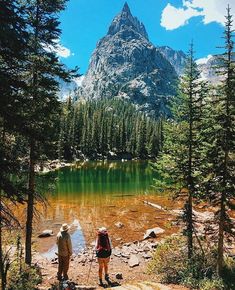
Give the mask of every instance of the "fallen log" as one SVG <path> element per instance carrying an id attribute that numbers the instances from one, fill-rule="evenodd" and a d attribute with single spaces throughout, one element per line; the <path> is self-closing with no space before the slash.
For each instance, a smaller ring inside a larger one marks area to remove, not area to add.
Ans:
<path id="1" fill-rule="evenodd" d="M 165 211 L 167 210 L 165 209 L 161 206 L 157 204 L 151 202 L 145 201 L 144 200 L 144 204 L 149 205 L 160 210 Z"/>

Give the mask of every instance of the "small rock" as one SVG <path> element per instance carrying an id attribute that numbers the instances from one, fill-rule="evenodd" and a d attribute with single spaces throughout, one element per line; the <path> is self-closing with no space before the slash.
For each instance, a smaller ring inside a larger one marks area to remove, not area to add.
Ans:
<path id="1" fill-rule="evenodd" d="M 127 247 L 131 246 L 131 243 L 126 243 L 122 246 L 126 246 Z"/>
<path id="2" fill-rule="evenodd" d="M 124 224 L 120 222 L 116 222 L 118 223 L 115 223 L 115 226 L 118 228 L 120 228 L 124 227 Z"/>
<path id="3" fill-rule="evenodd" d="M 120 254 L 122 255 L 121 256 L 124 258 L 129 258 L 130 257 L 130 253 L 124 252 Z"/>
<path id="4" fill-rule="evenodd" d="M 134 267 L 139 265 L 139 258 L 135 255 L 131 255 L 129 260 L 128 263 L 129 267 L 133 268 Z"/>
<path id="5" fill-rule="evenodd" d="M 52 262 L 51 260 L 51 264 L 56 265 L 54 264 L 58 264 L 58 261 L 57 260 L 53 260 Z"/>
<path id="6" fill-rule="evenodd" d="M 122 273 L 117 273 L 115 277 L 117 278 L 115 279 L 121 279 L 119 280 L 123 279 L 123 277 Z"/>
<path id="7" fill-rule="evenodd" d="M 144 254 L 143 255 L 144 260 L 145 259 L 149 259 L 153 257 L 148 253 Z"/>

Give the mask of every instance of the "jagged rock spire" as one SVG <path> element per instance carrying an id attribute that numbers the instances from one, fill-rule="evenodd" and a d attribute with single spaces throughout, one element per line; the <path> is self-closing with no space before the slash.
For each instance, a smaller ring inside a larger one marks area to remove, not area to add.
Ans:
<path id="1" fill-rule="evenodd" d="M 122 12 L 126 12 L 131 14 L 130 8 L 129 7 L 126 1 L 123 7 Z"/>
<path id="2" fill-rule="evenodd" d="M 139 33 L 140 34 L 145 38 L 148 40 L 148 35 L 143 24 L 137 18 L 132 15 L 129 7 L 126 1 L 125 3 L 122 10 L 113 20 L 108 32 L 109 35 L 113 35 L 119 32 L 128 28 L 135 32 Z"/>
<path id="3" fill-rule="evenodd" d="M 176 72 L 170 63 L 151 43 L 148 39 L 148 36 L 144 26 L 137 18 L 133 16 L 127 3 L 120 12 L 113 20 L 106 35 L 99 41 L 90 61 L 89 68 L 78 94 L 82 99 L 121 98 L 134 104 L 139 110 L 147 112 L 156 116 L 158 112 L 165 115 L 170 115 L 169 110 L 166 103 L 170 96 L 175 94 L 175 85 L 177 78 Z"/>

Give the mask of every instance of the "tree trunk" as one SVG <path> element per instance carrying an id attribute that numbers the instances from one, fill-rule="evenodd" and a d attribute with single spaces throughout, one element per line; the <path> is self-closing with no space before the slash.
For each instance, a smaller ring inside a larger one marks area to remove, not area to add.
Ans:
<path id="1" fill-rule="evenodd" d="M 221 196 L 220 210 L 219 227 L 219 232 L 218 249 L 217 266 L 217 272 L 220 277 L 222 276 L 223 265 L 224 259 L 223 260 L 224 244 L 224 228 L 225 210 L 225 195 L 223 192 Z"/>
<path id="2" fill-rule="evenodd" d="M 191 68 L 190 75 L 190 82 L 189 103 L 189 140 L 188 171 L 188 198 L 187 219 L 188 225 L 187 224 L 188 245 L 188 257 L 189 261 L 192 257 L 193 253 L 193 221 L 192 214 L 193 216 L 192 209 L 192 198 L 194 186 L 193 187 L 192 169 L 193 147 L 193 47 L 191 47 L 191 54 L 190 63 L 191 61 L 190 68 Z"/>
<path id="3" fill-rule="evenodd" d="M 190 260 L 192 258 L 193 252 L 193 228 L 192 211 L 192 195 L 191 190 L 189 190 L 188 205 L 187 214 L 188 224 L 187 228 L 188 240 L 188 259 Z"/>
<path id="4" fill-rule="evenodd" d="M 35 160 L 34 155 L 35 145 L 35 141 L 31 139 L 30 146 L 30 158 L 29 171 L 28 190 L 27 211 L 26 230 L 25 251 L 25 263 L 29 265 L 31 265 L 32 257 L 31 245 L 32 233 L 33 213 L 34 207 L 34 203 L 35 183 Z"/>
<path id="5" fill-rule="evenodd" d="M 1 289 L 4 290 L 6 289 L 6 278 L 4 268 L 3 255 L 2 238 L 2 209 L 1 190 L 0 191 L 0 267 L 1 283 Z"/>

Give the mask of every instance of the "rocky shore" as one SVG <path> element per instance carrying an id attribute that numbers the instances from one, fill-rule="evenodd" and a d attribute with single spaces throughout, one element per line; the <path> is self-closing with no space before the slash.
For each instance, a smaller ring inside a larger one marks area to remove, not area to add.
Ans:
<path id="1" fill-rule="evenodd" d="M 42 272 L 43 279 L 43 283 L 37 286 L 39 290 L 69 290 L 73 289 L 82 290 L 91 290 L 107 288 L 114 288 L 118 290 L 134 290 L 138 289 L 149 290 L 189 290 L 181 285 L 164 285 L 159 282 L 159 278 L 154 274 L 150 274 L 148 271 L 148 266 L 159 243 L 160 243 L 165 239 L 147 238 L 149 239 L 138 241 L 128 242 L 113 248 L 109 266 L 109 274 L 111 282 L 111 285 L 105 284 L 104 288 L 98 285 L 98 265 L 94 250 L 94 245 L 91 244 L 77 255 L 73 255 L 71 259 L 69 273 L 69 281 L 66 281 L 59 283 L 56 278 L 58 263 L 58 259 L 56 258 L 50 260 L 44 259 L 38 254 L 34 256 L 34 262 L 38 264 Z M 152 235 L 153 231 L 149 230 Z"/>
<path id="2" fill-rule="evenodd" d="M 110 263 L 110 277 L 112 282 L 117 286 L 127 282 L 138 280 L 156 280 L 156 278 L 147 273 L 147 264 L 152 258 L 153 253 L 159 242 L 154 239 L 149 239 L 147 240 L 130 242 L 113 248 Z M 89 287 L 96 287 L 92 289 L 98 288 L 98 265 L 94 250 L 94 245 L 90 245 L 78 254 L 72 256 L 69 273 L 70 281 L 73 281 L 77 287 L 76 289 L 80 289 L 81 285 Z M 37 253 L 34 257 L 34 262 L 38 264 L 42 271 L 43 279 L 42 285 L 39 285 L 39 289 L 43 290 L 48 289 L 54 289 L 52 285 L 57 285 L 56 275 L 58 264 L 58 259 L 54 258 L 50 260 L 44 258 Z"/>

